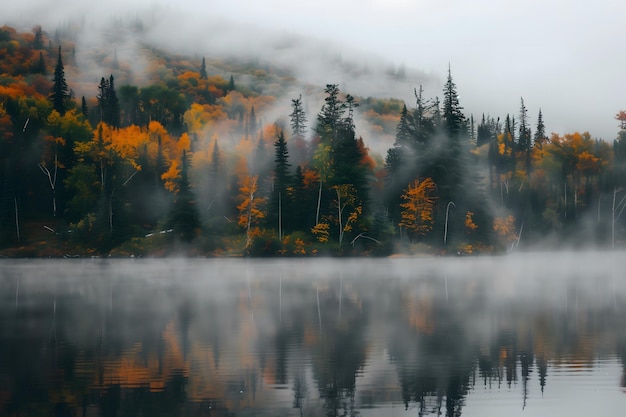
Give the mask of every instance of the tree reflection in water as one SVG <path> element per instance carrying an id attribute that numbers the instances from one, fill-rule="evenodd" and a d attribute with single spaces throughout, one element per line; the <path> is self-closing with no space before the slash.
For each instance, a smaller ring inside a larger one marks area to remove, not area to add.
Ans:
<path id="1" fill-rule="evenodd" d="M 625 288 L 597 272 L 590 287 L 574 271 L 567 277 L 490 274 L 487 268 L 441 270 L 440 265 L 425 263 L 420 269 L 405 268 L 406 261 L 337 261 L 330 269 L 317 269 L 316 261 L 258 262 L 209 261 L 87 262 L 67 271 L 67 263 L 49 261 L 35 266 L 13 261 L 0 270 L 0 415 L 15 416 L 230 416 L 235 415 L 356 416 L 368 409 L 400 405 L 411 414 L 461 416 L 475 390 L 494 393 L 504 389 L 520 393 L 511 410 L 541 405 L 541 397 L 551 395 L 548 374 L 562 368 L 585 371 L 594 370 L 600 357 L 620 361 L 621 380 L 614 383 L 625 389 L 626 333 L 623 329 Z"/>

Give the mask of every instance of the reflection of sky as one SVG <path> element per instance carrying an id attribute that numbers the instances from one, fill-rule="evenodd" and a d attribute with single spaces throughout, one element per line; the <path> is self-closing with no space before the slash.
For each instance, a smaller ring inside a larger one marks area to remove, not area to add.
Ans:
<path id="1" fill-rule="evenodd" d="M 188 400 L 200 400 L 208 396 L 226 399 L 240 406 L 292 410 L 294 374 L 300 372 L 309 392 L 303 402 L 309 411 L 318 410 L 323 402 L 318 385 L 320 373 L 328 373 L 336 358 L 346 359 L 341 348 L 362 352 L 364 362 L 342 368 L 343 383 L 355 374 L 356 402 L 361 415 L 417 415 L 414 395 L 405 413 L 399 375 L 402 370 L 411 384 L 427 373 L 440 375 L 443 392 L 450 378 L 466 376 L 454 366 L 472 367 L 476 383 L 471 382 L 462 409 L 462 416 L 571 416 L 606 415 L 626 409 L 626 395 L 620 391 L 623 366 L 618 356 L 626 343 L 623 325 L 626 285 L 614 275 L 623 253 L 580 253 L 570 254 L 518 254 L 506 257 L 330 260 L 317 259 L 256 261 L 252 260 L 53 261 L 4 262 L 0 271 L 0 325 L 12 322 L 19 300 L 19 311 L 25 312 L 38 302 L 42 304 L 40 328 L 29 330 L 46 341 L 53 317 L 52 302 L 56 307 L 56 327 L 59 337 L 81 349 L 104 349 L 105 381 L 118 380 L 128 388 L 155 378 L 165 385 L 168 375 L 182 372 L 189 377 Z M 536 359 L 530 366 L 526 406 L 522 412 L 524 390 L 519 355 L 543 356 L 548 361 L 546 385 L 542 396 Z M 478 354 L 489 358 L 491 366 L 502 372 L 502 383 L 492 378 L 486 389 L 476 363 Z M 285 359 L 288 383 L 278 385 L 279 346 Z M 504 368 L 514 363 L 518 378 L 508 387 Z M 162 365 L 156 368 L 156 353 L 160 344 Z M 106 349 L 108 345 L 121 347 L 123 355 Z M 19 295 L 16 290 L 17 278 L 21 281 Z"/>
<path id="2" fill-rule="evenodd" d="M 533 369 L 528 384 L 528 397 L 525 408 L 523 408 L 522 384 L 520 380 L 510 388 L 504 382 L 499 390 L 494 386 L 485 388 L 482 382 L 478 383 L 466 398 L 466 403 L 462 413 L 462 417 L 508 417 L 521 416 L 526 417 L 621 416 L 626 408 L 626 396 L 619 386 L 622 373 L 622 363 L 615 357 L 596 361 L 592 368 L 572 369 L 566 366 L 560 367 L 549 366 L 546 387 L 542 396 L 537 369 Z"/>

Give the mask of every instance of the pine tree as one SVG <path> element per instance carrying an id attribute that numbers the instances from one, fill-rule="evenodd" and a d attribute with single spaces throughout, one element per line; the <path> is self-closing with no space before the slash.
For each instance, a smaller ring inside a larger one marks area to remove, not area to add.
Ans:
<path id="1" fill-rule="evenodd" d="M 323 141 L 333 145 L 337 138 L 336 138 L 338 131 L 339 125 L 345 112 L 346 106 L 339 98 L 339 88 L 337 84 L 327 84 L 324 91 L 326 95 L 325 102 L 317 118 L 318 122 L 317 131 Z"/>
<path id="2" fill-rule="evenodd" d="M 84 118 L 88 118 L 88 108 L 85 96 L 82 96 L 81 103 L 81 113 L 86 117 Z"/>
<path id="3" fill-rule="evenodd" d="M 450 139 L 454 140 L 467 133 L 467 126 L 465 117 L 462 112 L 462 108 L 460 105 L 455 83 L 453 81 L 450 68 L 449 68 L 447 80 L 443 92 L 444 95 L 443 108 L 444 130 Z"/>
<path id="4" fill-rule="evenodd" d="M 200 79 L 205 79 L 205 81 L 208 77 L 208 74 L 206 68 L 206 62 L 204 57 L 203 56 L 199 75 L 200 73 Z"/>
<path id="5" fill-rule="evenodd" d="M 288 196 L 288 191 L 292 184 L 292 179 L 289 171 L 290 167 L 289 158 L 286 141 L 282 130 L 280 130 L 274 144 L 275 151 L 274 168 L 274 185 L 272 195 L 272 220 L 277 220 L 279 236 L 281 240 L 285 230 L 283 218 L 285 217 L 285 212 L 289 212 L 290 206 Z"/>
<path id="6" fill-rule="evenodd" d="M 306 121 L 307 123 L 306 115 L 303 109 L 302 100 L 301 94 L 297 99 L 292 99 L 292 106 L 293 112 L 289 115 L 291 120 L 292 136 L 295 137 L 304 137 L 306 132 Z"/>
<path id="7" fill-rule="evenodd" d="M 227 88 L 227 91 L 232 91 L 236 90 L 236 87 L 233 75 L 231 74 Z"/>
<path id="8" fill-rule="evenodd" d="M 108 80 L 103 77 L 101 79 L 98 89 L 97 99 L 100 112 L 100 120 L 114 127 L 120 127 L 120 104 L 115 89 L 114 78 L 111 74 Z"/>
<path id="9" fill-rule="evenodd" d="M 70 91 L 67 83 L 65 79 L 64 68 L 62 61 L 61 45 L 58 49 L 58 58 L 54 73 L 53 86 L 50 95 L 54 110 L 60 113 L 58 114 L 64 115 L 67 109 L 67 105 L 66 100 L 70 98 Z"/>
<path id="10" fill-rule="evenodd" d="M 108 118 L 108 122 L 111 126 L 116 127 L 120 127 L 120 107 L 118 98 L 115 90 L 114 79 L 113 75 L 111 73 L 109 80 L 107 95 Z"/>
<path id="11" fill-rule="evenodd" d="M 413 90 L 416 98 L 416 107 L 412 119 L 414 134 L 415 145 L 428 143 L 434 134 L 435 128 L 435 122 L 433 115 L 438 114 L 438 104 L 436 112 L 432 111 L 429 108 L 428 102 L 423 98 L 423 89 L 421 84 L 418 90 Z"/>
<path id="12" fill-rule="evenodd" d="M 413 127 L 413 118 L 409 113 L 405 104 L 401 111 L 400 120 L 396 129 L 395 146 L 401 148 L 405 148 L 410 146 L 414 142 L 415 134 Z"/>
<path id="13" fill-rule="evenodd" d="M 41 52 L 40 50 L 39 55 L 37 62 L 33 67 L 33 73 L 45 75 L 47 72 L 47 70 L 42 50 Z"/>
<path id="14" fill-rule="evenodd" d="M 180 177 L 178 181 L 178 193 L 176 194 L 170 211 L 168 224 L 170 228 L 174 229 L 173 233 L 184 242 L 190 242 L 195 238 L 200 227 L 200 220 L 198 211 L 195 201 L 195 196 L 191 188 L 188 171 L 189 171 L 187 153 L 183 149 Z"/>
<path id="15" fill-rule="evenodd" d="M 538 113 L 537 124 L 536 129 L 534 137 L 534 144 L 540 148 L 546 143 L 548 139 L 546 135 L 546 132 L 544 123 L 541 108 Z"/>
<path id="16" fill-rule="evenodd" d="M 37 26 L 35 29 L 35 34 L 33 42 L 33 49 L 38 50 L 42 50 L 43 48 L 43 37 L 42 30 L 41 26 Z"/>
<path id="17" fill-rule="evenodd" d="M 519 131 L 518 148 L 520 153 L 521 151 L 524 155 L 526 173 L 530 175 L 531 163 L 531 157 L 532 143 L 531 130 L 528 124 L 528 119 L 527 110 L 524 104 L 523 98 L 521 98 Z"/>

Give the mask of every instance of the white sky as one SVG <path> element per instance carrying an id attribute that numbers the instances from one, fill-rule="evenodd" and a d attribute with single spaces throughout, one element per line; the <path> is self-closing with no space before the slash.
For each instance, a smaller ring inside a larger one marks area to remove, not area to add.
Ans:
<path id="1" fill-rule="evenodd" d="M 482 113 L 503 117 L 508 113 L 518 115 L 521 97 L 523 97 L 534 127 L 538 110 L 542 110 L 548 130 L 558 132 L 589 131 L 593 136 L 611 140 L 617 135 L 617 123 L 613 117 L 619 110 L 626 109 L 626 55 L 624 45 L 626 38 L 626 3 L 622 0 L 570 1 L 550 0 L 499 1 L 493 0 L 319 0 L 307 2 L 291 0 L 138 0 L 132 1 L 27 0 L 4 6 L 9 24 L 12 19 L 64 19 L 81 11 L 91 18 L 106 13 L 136 13 L 146 5 L 157 4 L 172 16 L 169 35 L 196 30 L 197 35 L 218 36 L 210 31 L 218 21 L 221 29 L 233 22 L 244 24 L 236 28 L 241 43 L 233 42 L 231 48 L 245 53 L 247 44 L 253 44 L 260 30 L 276 34 L 294 33 L 320 41 L 329 41 L 348 54 L 362 54 L 367 57 L 379 56 L 381 60 L 438 77 L 440 85 L 426 91 L 426 96 L 440 95 L 449 62 L 467 117 L 472 112 L 477 120 Z M 347 91 L 358 96 L 359 91 Z M 407 91 L 407 99 L 413 91 Z"/>

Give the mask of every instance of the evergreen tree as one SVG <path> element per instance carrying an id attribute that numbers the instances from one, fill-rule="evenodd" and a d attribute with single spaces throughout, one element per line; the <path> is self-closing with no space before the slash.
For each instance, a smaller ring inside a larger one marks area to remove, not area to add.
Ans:
<path id="1" fill-rule="evenodd" d="M 120 107 L 118 98 L 115 90 L 114 79 L 113 75 L 111 73 L 109 80 L 109 86 L 107 94 L 107 100 L 108 114 L 109 124 L 114 127 L 120 127 Z"/>
<path id="2" fill-rule="evenodd" d="M 200 73 L 200 79 L 205 79 L 205 81 L 208 77 L 208 74 L 206 68 L 206 62 L 204 57 L 203 56 L 199 75 Z"/>
<path id="3" fill-rule="evenodd" d="M 50 95 L 54 110 L 60 113 L 58 114 L 64 115 L 67 109 L 67 105 L 66 100 L 70 98 L 70 91 L 67 83 L 65 79 L 64 68 L 62 61 L 61 45 L 58 49 L 58 58 L 54 73 L 53 86 Z"/>
<path id="4" fill-rule="evenodd" d="M 35 29 L 35 34 L 33 42 L 33 49 L 38 50 L 44 49 L 43 48 L 43 37 L 42 30 L 41 26 L 37 26 Z"/>
<path id="5" fill-rule="evenodd" d="M 531 130 L 528 124 L 528 119 L 527 110 L 524 104 L 523 98 L 521 98 L 520 115 L 519 133 L 518 146 L 519 152 L 523 153 L 524 157 L 524 161 L 526 172 L 529 176 L 531 167 L 531 159 L 532 141 Z"/>
<path id="6" fill-rule="evenodd" d="M 325 102 L 318 116 L 318 122 L 317 131 L 323 142 L 329 143 L 332 147 L 336 139 L 340 122 L 345 112 L 346 106 L 339 98 L 339 88 L 337 84 L 327 84 L 324 91 L 326 95 Z"/>
<path id="7" fill-rule="evenodd" d="M 416 107 L 412 119 L 414 134 L 415 145 L 428 143 L 434 134 L 436 122 L 432 115 L 438 114 L 438 104 L 436 111 L 433 111 L 423 97 L 423 89 L 420 84 L 419 90 L 413 90 L 416 98 Z"/>
<path id="8" fill-rule="evenodd" d="M 81 113 L 86 117 L 84 118 L 88 118 L 89 114 L 88 113 L 88 108 L 85 96 L 82 96 L 81 103 Z"/>
<path id="9" fill-rule="evenodd" d="M 120 127 L 120 104 L 115 89 L 114 78 L 111 74 L 108 80 L 102 77 L 98 89 L 97 99 L 100 112 L 100 120 L 114 127 Z"/>
<path id="10" fill-rule="evenodd" d="M 467 126 L 465 117 L 462 112 L 462 108 L 460 105 L 455 83 L 453 81 L 450 68 L 449 68 L 447 81 L 444 87 L 443 96 L 444 94 L 443 108 L 444 130 L 448 137 L 453 140 L 458 139 L 467 133 Z"/>
<path id="11" fill-rule="evenodd" d="M 231 74 L 227 88 L 227 91 L 232 91 L 236 90 L 236 87 L 233 75 Z"/>
<path id="12" fill-rule="evenodd" d="M 292 137 L 304 137 L 306 132 L 306 121 L 307 123 L 306 115 L 303 109 L 302 100 L 301 94 L 297 99 L 292 99 L 292 106 L 293 112 L 288 116 L 290 116 L 292 132 Z"/>
<path id="13" fill-rule="evenodd" d="M 409 113 L 405 103 L 402 109 L 400 117 L 400 120 L 396 129 L 396 133 L 394 146 L 401 148 L 406 148 L 410 146 L 414 142 L 415 134 L 413 127 L 414 124 L 412 116 Z"/>
<path id="14" fill-rule="evenodd" d="M 290 207 L 288 196 L 288 191 L 292 184 L 292 179 L 289 171 L 290 167 L 289 158 L 286 141 L 282 130 L 280 130 L 274 144 L 275 151 L 274 168 L 274 185 L 272 195 L 271 213 L 270 220 L 275 220 L 279 231 L 279 239 L 282 239 L 285 230 L 283 218 L 286 218 L 285 213 L 289 213 Z"/>
<path id="15" fill-rule="evenodd" d="M 39 57 L 36 64 L 35 64 L 33 68 L 33 72 L 36 73 L 44 75 L 47 73 L 47 70 L 45 62 L 42 51 L 39 52 Z"/>
<path id="16" fill-rule="evenodd" d="M 175 196 L 169 215 L 169 219 L 168 226 L 173 229 L 174 235 L 184 242 L 190 242 L 195 238 L 200 227 L 200 220 L 198 210 L 196 206 L 194 193 L 192 191 L 188 175 L 188 160 L 186 151 L 183 150 L 182 161 L 180 175 L 178 182 L 178 192 Z"/>
<path id="17" fill-rule="evenodd" d="M 541 147 L 546 143 L 548 139 L 546 135 L 546 131 L 544 123 L 541 108 L 538 113 L 537 124 L 536 129 L 534 137 L 534 142 L 535 146 Z"/>

